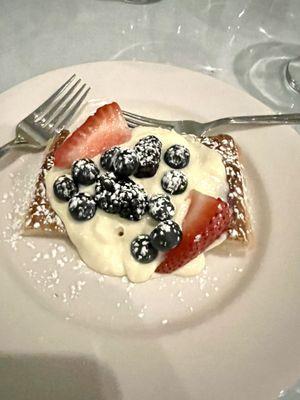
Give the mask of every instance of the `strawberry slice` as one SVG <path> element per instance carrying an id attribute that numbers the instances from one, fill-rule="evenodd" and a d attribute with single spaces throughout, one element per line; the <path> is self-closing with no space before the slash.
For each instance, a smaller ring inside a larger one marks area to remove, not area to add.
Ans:
<path id="1" fill-rule="evenodd" d="M 101 153 L 111 147 L 125 142 L 129 140 L 131 136 L 131 133 L 123 116 L 120 107 L 116 102 L 99 107 L 94 115 L 90 116 L 83 125 L 82 125 L 73 132 L 54 153 L 54 163 L 57 167 L 64 168 L 68 168 L 72 166 L 73 161 L 86 157 L 91 158 Z"/>
<path id="2" fill-rule="evenodd" d="M 220 235 L 228 229 L 229 224 L 231 217 L 231 212 L 228 204 L 220 199 L 217 199 L 203 194 L 193 189 L 190 193 L 191 204 L 185 217 L 182 228 L 183 234 L 182 239 L 178 246 L 168 252 L 161 264 L 157 267 L 156 272 L 163 273 L 170 273 L 181 267 L 196 257 L 215 241 Z"/>

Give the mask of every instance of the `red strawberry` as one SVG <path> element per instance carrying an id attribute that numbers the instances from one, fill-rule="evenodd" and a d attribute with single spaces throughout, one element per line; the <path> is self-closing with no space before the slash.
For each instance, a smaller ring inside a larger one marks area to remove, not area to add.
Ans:
<path id="1" fill-rule="evenodd" d="M 183 233 L 182 239 L 178 246 L 168 252 L 161 264 L 157 267 L 156 272 L 163 273 L 170 273 L 186 264 L 206 249 L 210 245 L 224 232 L 228 229 L 231 216 L 231 212 L 228 204 L 220 199 L 216 199 L 212 197 L 203 194 L 193 189 L 190 194 L 191 203 L 184 220 L 182 229 Z"/>
<path id="2" fill-rule="evenodd" d="M 114 102 L 103 106 L 97 109 L 96 113 L 88 118 L 85 123 L 75 130 L 63 143 L 56 151 L 54 154 L 55 159 L 54 163 L 57 167 L 64 168 L 69 168 L 75 160 L 87 157 L 91 158 L 113 146 L 123 143 L 129 140 L 131 136 L 131 133 L 122 114 L 122 112 L 118 104 Z"/>

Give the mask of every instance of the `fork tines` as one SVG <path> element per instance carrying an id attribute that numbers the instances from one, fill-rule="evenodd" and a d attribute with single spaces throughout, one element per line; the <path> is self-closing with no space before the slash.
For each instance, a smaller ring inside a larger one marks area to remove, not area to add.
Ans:
<path id="1" fill-rule="evenodd" d="M 87 95 L 90 89 L 85 83 L 81 84 L 81 79 L 76 79 L 76 75 L 74 73 L 64 84 L 43 103 L 33 112 L 34 118 L 34 122 L 39 124 L 43 127 L 46 127 L 50 130 L 55 130 L 59 131 L 63 129 L 71 119 L 83 102 Z"/>
<path id="2" fill-rule="evenodd" d="M 174 127 L 167 121 L 165 121 L 147 117 L 133 113 L 123 110 L 122 111 L 122 112 L 128 125 L 130 128 L 134 128 L 139 126 L 156 127 L 163 127 L 168 129 L 172 129 Z"/>

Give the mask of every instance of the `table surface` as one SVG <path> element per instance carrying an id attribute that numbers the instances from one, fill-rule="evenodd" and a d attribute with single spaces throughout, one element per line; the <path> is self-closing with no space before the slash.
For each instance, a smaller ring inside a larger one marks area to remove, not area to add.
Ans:
<path id="1" fill-rule="evenodd" d="M 177 0 L 164 0 L 146 5 L 127 4 L 117 0 L 53 0 L 49 1 L 31 0 L 0 0 L 1 13 L 0 18 L 0 93 L 24 80 L 53 69 L 80 63 L 103 60 L 139 60 L 171 64 L 186 67 L 209 74 L 243 88 L 278 111 L 286 110 L 285 104 L 273 102 L 257 90 L 249 75 L 249 71 L 262 55 L 269 51 L 284 63 L 289 55 L 300 56 L 300 7 L 299 0 Z M 267 75 L 260 78 L 269 80 L 272 87 L 277 76 Z M 291 44 L 287 54 L 286 43 Z"/>
<path id="2" fill-rule="evenodd" d="M 165 0 L 147 5 L 126 4 L 120 1 L 98 0 L 53 0 L 49 1 L 31 0 L 0 0 L 0 92 L 4 91 L 24 80 L 53 69 L 80 63 L 103 60 L 137 60 L 171 64 L 200 71 L 241 87 L 277 111 L 285 111 L 291 107 L 279 102 L 275 102 L 258 90 L 251 74 L 254 65 L 260 61 L 262 54 L 272 54 L 276 63 L 284 64 L 289 57 L 300 55 L 300 0 Z M 271 88 L 279 77 L 267 73 L 254 79 L 265 79 Z"/>

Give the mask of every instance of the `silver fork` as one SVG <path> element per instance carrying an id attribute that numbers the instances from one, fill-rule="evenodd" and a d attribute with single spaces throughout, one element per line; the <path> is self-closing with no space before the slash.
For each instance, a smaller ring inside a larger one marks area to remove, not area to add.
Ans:
<path id="1" fill-rule="evenodd" d="M 127 122 L 129 127 L 134 128 L 142 125 L 144 126 L 161 127 L 169 129 L 173 129 L 179 133 L 186 133 L 198 136 L 206 135 L 207 136 L 213 136 L 213 129 L 215 128 L 229 126 L 244 127 L 249 126 L 253 127 L 271 125 L 277 125 L 300 124 L 300 113 L 272 115 L 263 115 L 241 116 L 223 118 L 203 123 L 191 120 L 179 120 L 173 121 L 156 119 L 143 116 L 122 110 L 123 114 Z"/>
<path id="2" fill-rule="evenodd" d="M 1 147 L 0 148 L 0 158 L 15 149 L 29 150 L 30 151 L 43 149 L 47 144 L 48 140 L 68 126 L 72 118 L 86 97 L 90 89 L 85 83 L 80 85 L 81 79 L 76 79 L 75 73 L 54 93 L 43 103 L 17 125 L 16 130 L 15 138 Z"/>

